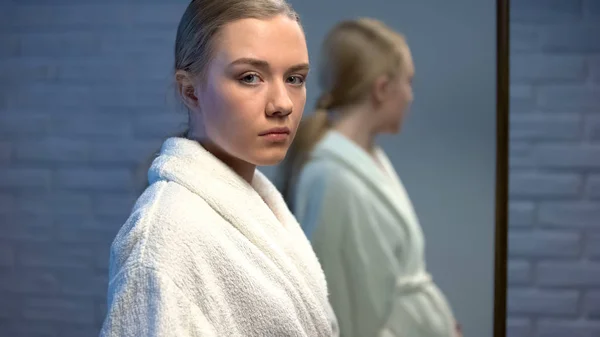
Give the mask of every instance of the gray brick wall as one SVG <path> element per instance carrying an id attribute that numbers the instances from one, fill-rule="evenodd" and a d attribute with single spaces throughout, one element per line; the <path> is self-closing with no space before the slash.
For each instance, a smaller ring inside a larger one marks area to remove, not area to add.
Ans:
<path id="1" fill-rule="evenodd" d="M 600 2 L 593 0 L 512 0 L 511 5 L 511 61 L 511 118 L 509 236 L 509 273 L 507 336 L 512 337 L 595 337 L 600 335 L 600 262 L 600 145 Z"/>
<path id="2" fill-rule="evenodd" d="M 177 131 L 186 117 L 182 109 L 177 109 L 171 76 L 172 56 L 176 25 L 187 1 L 95 1 L 67 0 L 53 1 L 2 1 L 0 12 L 0 337 L 43 337 L 96 336 L 105 313 L 105 302 L 109 245 L 127 215 L 136 196 L 141 167 L 158 147 L 165 136 Z"/>
<path id="3" fill-rule="evenodd" d="M 157 0 L 102 1 L 63 0 L 57 1 L 23 0 L 2 2 L 0 13 L 0 248 L 0 336 L 60 337 L 96 335 L 104 313 L 108 246 L 135 197 L 139 167 L 166 135 L 178 130 L 186 115 L 175 112 L 170 70 L 175 25 L 187 0 L 173 1 L 171 5 Z M 508 330 L 509 337 L 600 337 L 600 168 L 600 24 L 600 2 L 596 0 L 513 0 L 511 11 L 511 177 Z"/>

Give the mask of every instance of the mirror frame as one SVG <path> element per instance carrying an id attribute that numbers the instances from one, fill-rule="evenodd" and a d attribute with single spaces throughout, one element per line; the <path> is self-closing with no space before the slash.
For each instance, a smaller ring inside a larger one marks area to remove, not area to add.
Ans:
<path id="1" fill-rule="evenodd" d="M 494 337 L 506 337 L 507 299 L 507 258 L 508 228 L 509 158 L 509 4 L 509 0 L 496 0 L 497 12 L 496 16 L 497 36 L 497 67 L 496 71 L 497 77 L 496 100 L 497 130 L 496 153 L 496 182 L 495 249 L 494 284 Z"/>

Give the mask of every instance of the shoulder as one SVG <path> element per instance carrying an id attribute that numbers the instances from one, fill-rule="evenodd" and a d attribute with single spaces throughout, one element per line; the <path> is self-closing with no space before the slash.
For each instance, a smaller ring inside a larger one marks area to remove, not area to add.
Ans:
<path id="1" fill-rule="evenodd" d="M 331 221 L 330 216 L 339 219 L 351 213 L 365 214 L 370 209 L 373 198 L 366 184 L 351 170 L 335 161 L 326 159 L 316 159 L 308 162 L 300 173 L 296 188 L 294 213 L 304 228 L 314 222 L 325 221 Z"/>
<path id="2" fill-rule="evenodd" d="M 190 256 L 195 256 L 196 261 L 202 261 L 202 252 L 194 247 L 205 247 L 210 250 L 212 245 L 218 245 L 219 228 L 227 228 L 222 225 L 224 221 L 204 200 L 181 185 L 171 182 L 160 181 L 151 185 L 139 198 L 133 208 L 129 217 L 118 233 L 111 247 L 110 266 L 111 274 L 133 266 L 141 266 L 145 268 L 163 270 L 175 270 L 189 263 L 186 259 Z"/>
<path id="3" fill-rule="evenodd" d="M 360 196 L 367 192 L 365 185 L 356 175 L 356 174 L 343 165 L 336 161 L 325 158 L 320 158 L 308 161 L 303 168 L 299 176 L 298 185 L 299 193 L 309 193 L 319 191 L 324 194 L 331 194 L 341 198 L 350 198 Z"/>

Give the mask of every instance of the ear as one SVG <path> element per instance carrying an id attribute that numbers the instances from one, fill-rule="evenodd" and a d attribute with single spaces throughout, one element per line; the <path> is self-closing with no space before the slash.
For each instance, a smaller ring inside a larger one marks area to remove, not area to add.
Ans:
<path id="1" fill-rule="evenodd" d="M 190 74 L 185 71 L 181 70 L 177 70 L 175 74 L 175 80 L 176 78 L 178 92 L 184 103 L 190 110 L 194 110 L 198 108 L 199 104 L 198 98 L 196 95 L 195 86 L 192 78 Z"/>
<path id="2" fill-rule="evenodd" d="M 377 77 L 373 84 L 372 89 L 373 99 L 375 104 L 378 105 L 385 101 L 388 97 L 389 93 L 390 81 L 390 77 L 387 75 L 382 75 Z"/>

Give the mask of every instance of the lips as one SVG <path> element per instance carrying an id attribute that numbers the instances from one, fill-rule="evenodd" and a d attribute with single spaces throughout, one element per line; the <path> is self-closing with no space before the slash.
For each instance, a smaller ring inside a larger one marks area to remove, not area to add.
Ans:
<path id="1" fill-rule="evenodd" d="M 266 131 L 260 133 L 259 136 L 276 135 L 282 135 L 289 134 L 290 132 L 289 128 L 273 128 Z"/>

